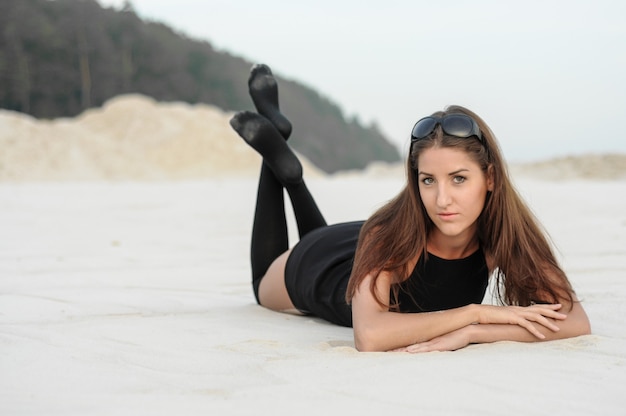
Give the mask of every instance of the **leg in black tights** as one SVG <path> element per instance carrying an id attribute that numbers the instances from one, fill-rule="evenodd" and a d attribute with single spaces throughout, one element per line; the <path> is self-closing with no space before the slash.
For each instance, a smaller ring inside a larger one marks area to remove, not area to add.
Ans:
<path id="1" fill-rule="evenodd" d="M 264 163 L 267 167 L 275 166 L 281 171 L 285 169 L 289 172 L 278 174 L 278 179 L 286 188 L 292 203 L 300 237 L 312 230 L 321 226 L 325 226 L 326 222 L 302 179 L 302 169 L 301 164 L 288 146 L 280 143 L 271 146 L 267 144 L 260 146 L 261 139 L 253 141 L 259 147 L 252 146 L 264 156 L 269 153 L 275 152 L 277 156 L 267 155 L 271 165 Z M 263 64 L 257 64 L 252 67 L 248 81 L 249 93 L 259 114 L 269 121 L 280 133 L 286 141 L 292 130 L 292 126 L 288 119 L 280 112 L 278 96 L 278 88 L 277 83 L 269 67 Z M 267 135 L 272 137 L 271 129 L 267 128 Z M 260 124 L 265 124 L 261 117 Z M 265 140 L 271 142 L 271 137 Z M 280 160 L 273 161 L 274 157 Z"/>
<path id="2" fill-rule="evenodd" d="M 261 167 L 251 242 L 251 257 L 253 290 L 258 303 L 259 285 L 268 268 L 275 259 L 289 248 L 287 224 L 284 208 L 284 200 L 283 187 L 267 164 L 263 162 Z M 248 80 L 249 92 L 257 111 L 271 121 L 285 139 L 289 137 L 292 127 L 289 121 L 280 113 L 278 101 L 278 89 L 269 67 L 262 65 L 254 65 Z M 232 120 L 231 124 L 240 122 Z"/>
<path id="3" fill-rule="evenodd" d="M 263 156 L 252 235 L 251 252 L 253 286 L 258 302 L 258 287 L 270 264 L 281 254 L 289 248 L 284 206 L 283 185 L 290 197 L 299 231 L 300 237 L 314 229 L 327 225 L 323 217 L 302 178 L 302 166 L 281 135 L 268 119 L 255 113 L 247 112 L 239 112 L 229 121 L 233 128 L 246 142 Z"/>
<path id="4" fill-rule="evenodd" d="M 278 103 L 278 85 L 270 68 L 262 63 L 252 66 L 248 80 L 248 90 L 257 112 L 268 120 L 280 133 L 285 140 L 289 138 L 292 126 L 288 119 L 280 112 L 280 107 Z M 300 172 L 299 180 L 294 180 L 296 175 L 283 178 L 282 182 L 285 186 L 293 207 L 300 238 L 313 229 L 327 225 L 308 189 L 302 180 L 302 167 L 296 157 L 287 146 L 278 150 L 281 155 L 282 163 L 295 166 L 294 159 L 301 168 L 293 167 L 292 172 Z M 265 162 L 262 169 L 270 169 Z M 278 165 L 281 161 L 273 163 Z"/>
<path id="5" fill-rule="evenodd" d="M 288 233 L 284 204 L 283 186 L 276 178 L 267 165 L 263 163 L 261 169 L 258 187 L 257 198 L 251 238 L 251 254 L 252 284 L 257 303 L 259 303 L 259 286 L 262 279 L 272 262 L 289 248 Z"/>
<path id="6" fill-rule="evenodd" d="M 268 119 L 281 134 L 286 141 L 292 132 L 292 126 L 288 119 L 280 112 L 278 97 L 278 88 L 277 83 L 269 67 L 263 64 L 257 64 L 252 67 L 248 81 L 249 93 L 258 113 Z"/>

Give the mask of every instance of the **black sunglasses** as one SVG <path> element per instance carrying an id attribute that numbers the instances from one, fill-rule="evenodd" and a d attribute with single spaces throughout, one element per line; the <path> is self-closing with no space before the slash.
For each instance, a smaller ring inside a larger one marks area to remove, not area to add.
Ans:
<path id="1" fill-rule="evenodd" d="M 433 132 L 437 125 L 441 125 L 443 132 L 448 135 L 460 138 L 468 138 L 474 136 L 478 138 L 480 142 L 484 144 L 479 126 L 473 118 L 464 114 L 449 114 L 442 117 L 429 116 L 418 120 L 412 130 L 411 139 L 411 143 L 425 138 Z"/>

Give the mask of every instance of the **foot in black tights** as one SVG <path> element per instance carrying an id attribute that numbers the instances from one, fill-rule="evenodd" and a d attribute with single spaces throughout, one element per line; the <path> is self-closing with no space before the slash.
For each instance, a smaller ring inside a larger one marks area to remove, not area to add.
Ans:
<path id="1" fill-rule="evenodd" d="M 262 156 L 264 161 L 271 169 L 278 180 L 284 185 L 294 185 L 302 182 L 302 166 L 296 155 L 293 153 L 286 142 L 271 122 L 264 117 L 256 113 L 248 111 L 237 112 L 230 121 L 232 128 L 252 147 Z"/>
<path id="2" fill-rule="evenodd" d="M 269 120 L 276 128 L 285 140 L 289 137 L 292 131 L 292 126 L 288 119 L 280 112 L 278 97 L 278 87 L 275 79 L 269 67 L 263 64 L 257 64 L 252 67 L 248 81 L 249 93 L 257 110 L 257 112 Z"/>

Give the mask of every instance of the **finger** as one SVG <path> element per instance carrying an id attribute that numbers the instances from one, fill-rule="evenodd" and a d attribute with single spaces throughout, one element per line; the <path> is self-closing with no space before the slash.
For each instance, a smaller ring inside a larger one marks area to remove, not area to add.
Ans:
<path id="1" fill-rule="evenodd" d="M 556 312 L 552 312 L 554 313 L 547 314 L 543 314 L 543 315 L 553 319 L 561 320 L 565 320 L 567 317 L 567 315 L 562 313 Z"/>
<path id="2" fill-rule="evenodd" d="M 542 315 L 561 320 L 566 319 L 567 315 L 563 313 L 557 311 L 561 308 L 561 304 L 556 304 L 554 305 L 535 305 L 531 307 L 534 311 L 541 313 Z"/>
<path id="3" fill-rule="evenodd" d="M 541 315 L 539 315 L 535 321 L 540 324 L 554 332 L 556 332 L 560 331 L 560 329 L 556 324 L 545 317 Z"/>
<path id="4" fill-rule="evenodd" d="M 567 318 L 567 315 L 554 311 L 538 310 L 534 310 L 531 315 L 525 314 L 524 315 L 528 320 L 531 316 L 535 316 L 538 318 L 533 320 L 538 321 L 540 320 L 549 322 L 548 318 L 556 320 L 563 320 Z"/>
<path id="5" fill-rule="evenodd" d="M 517 324 L 522 327 L 529 331 L 531 334 L 540 339 L 545 339 L 545 335 L 542 334 L 531 322 L 527 320 L 522 318 Z"/>
<path id="6" fill-rule="evenodd" d="M 426 342 L 418 344 L 417 344 L 407 347 L 407 351 L 411 353 L 427 352 L 431 350 L 430 349 L 432 343 L 430 342 Z"/>
<path id="7" fill-rule="evenodd" d="M 557 325 L 539 312 L 532 312 L 528 311 L 520 315 L 521 318 L 527 321 L 532 321 L 537 323 L 555 332 L 559 331 L 561 329 Z"/>

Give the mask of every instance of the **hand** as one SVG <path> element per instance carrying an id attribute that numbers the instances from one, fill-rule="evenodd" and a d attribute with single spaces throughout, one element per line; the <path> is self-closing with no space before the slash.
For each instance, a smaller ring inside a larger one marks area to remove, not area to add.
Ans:
<path id="1" fill-rule="evenodd" d="M 400 352 L 417 353 L 437 351 L 452 351 L 463 348 L 470 343 L 469 327 L 465 327 L 459 329 L 435 338 L 429 341 L 424 342 L 393 350 L 393 352 Z"/>
<path id="2" fill-rule="evenodd" d="M 479 324 L 504 324 L 519 325 L 527 330 L 536 337 L 540 339 L 545 339 L 545 336 L 536 327 L 534 323 L 539 324 L 555 332 L 559 331 L 559 327 L 553 322 L 549 318 L 557 320 L 563 320 L 568 316 L 557 311 L 561 309 L 562 304 L 537 304 L 526 307 L 514 306 L 501 306 L 479 305 Z"/>

